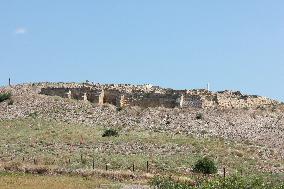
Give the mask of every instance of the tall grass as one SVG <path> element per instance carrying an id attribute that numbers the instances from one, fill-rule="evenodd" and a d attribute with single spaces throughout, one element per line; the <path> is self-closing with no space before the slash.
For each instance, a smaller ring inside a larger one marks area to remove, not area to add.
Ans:
<path id="1" fill-rule="evenodd" d="M 266 180 L 261 177 L 253 176 L 248 177 L 244 177 L 237 175 L 233 175 L 225 178 L 219 177 L 217 177 L 212 179 L 208 179 L 203 181 L 201 180 L 197 180 L 195 184 L 190 183 L 186 183 L 182 181 L 177 181 L 171 178 L 167 177 L 155 177 L 150 181 L 150 185 L 157 189 L 283 189 L 284 187 L 284 182 L 278 182 Z"/>

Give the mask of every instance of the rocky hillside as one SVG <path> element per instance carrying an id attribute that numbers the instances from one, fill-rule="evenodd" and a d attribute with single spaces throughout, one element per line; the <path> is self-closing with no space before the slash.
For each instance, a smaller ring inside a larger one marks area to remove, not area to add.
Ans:
<path id="1" fill-rule="evenodd" d="M 210 139 L 228 142 L 227 146 L 234 146 L 226 148 L 225 154 L 229 153 L 236 158 L 241 155 L 243 159 L 250 158 L 250 162 L 257 161 L 256 169 L 280 173 L 284 172 L 283 160 L 284 158 L 284 120 L 283 105 L 280 103 L 276 106 L 256 108 L 227 109 L 207 108 L 166 108 L 158 107 L 154 108 L 130 107 L 119 109 L 113 105 L 109 104 L 101 105 L 87 101 L 64 98 L 40 94 L 41 88 L 47 84 L 44 84 L 26 84 L 0 88 L 0 93 L 5 93 L 9 92 L 12 94 L 11 98 L 0 103 L 0 120 L 1 124 L 13 124 L 8 121 L 18 120 L 24 118 L 23 125 L 28 125 L 29 118 L 33 118 L 45 120 L 51 123 L 63 123 L 69 125 L 84 125 L 84 130 L 90 132 L 85 126 L 92 128 L 98 126 L 106 128 L 116 128 L 126 135 L 131 132 L 143 134 L 143 137 L 137 136 L 144 140 L 145 133 L 158 133 L 158 136 L 169 136 L 162 139 L 163 143 L 170 141 L 174 142 L 175 136 L 181 136 L 184 141 L 194 138 L 200 139 L 204 149 L 201 154 L 214 153 L 214 149 L 209 149 L 211 145 L 202 142 L 206 139 Z M 170 157 L 175 154 L 181 154 L 185 160 L 187 155 L 195 152 L 198 157 L 199 150 L 191 144 L 189 146 L 185 143 L 181 145 L 177 142 L 174 146 L 169 142 L 169 146 L 153 144 L 151 142 L 152 138 L 144 144 L 143 142 L 131 141 L 126 137 L 125 139 L 121 138 L 121 143 L 116 144 L 109 141 L 96 144 L 92 142 L 88 145 L 86 144 L 87 149 L 104 149 L 105 152 L 112 154 L 113 150 L 123 155 L 140 153 L 146 154 L 158 152 L 161 156 Z M 12 158 L 16 153 L 5 148 Z M 83 137 L 85 131 L 79 131 Z M 68 145 L 64 148 L 69 148 L 68 143 L 59 145 Z M 236 151 L 244 149 L 241 154 Z M 254 157 L 249 157 L 251 152 Z M 242 153 L 248 153 L 244 157 Z M 223 154 L 220 150 L 220 148 L 218 153 Z M 81 130 L 78 126 L 76 129 Z M 182 138 L 175 137 L 179 140 Z M 78 146 L 78 150 L 82 147 Z M 57 146 L 60 144 L 53 144 Z"/>
<path id="2" fill-rule="evenodd" d="M 160 132 L 167 132 L 173 134 L 180 133 L 202 137 L 220 137 L 226 139 L 258 144 L 270 148 L 276 149 L 283 158 L 284 154 L 284 120 L 283 116 L 282 105 L 276 106 L 270 108 L 250 109 L 229 109 L 225 110 L 213 109 L 191 109 L 187 108 L 183 109 L 176 108 L 172 109 L 166 108 L 151 108 L 129 107 L 118 111 L 114 106 L 106 104 L 102 106 L 88 102 L 58 97 L 47 96 L 39 94 L 42 85 L 36 84 L 25 84 L 1 88 L 2 93 L 6 91 L 12 93 L 12 103 L 7 101 L 0 103 L 0 119 L 11 119 L 31 116 L 36 115 L 42 118 L 74 123 L 82 123 L 90 125 L 121 126 L 126 130 L 130 129 L 139 130 L 150 130 Z"/>

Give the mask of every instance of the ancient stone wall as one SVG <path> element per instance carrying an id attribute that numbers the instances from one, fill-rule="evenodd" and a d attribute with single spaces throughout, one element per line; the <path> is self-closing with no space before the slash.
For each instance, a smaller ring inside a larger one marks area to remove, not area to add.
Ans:
<path id="1" fill-rule="evenodd" d="M 144 93 L 146 94 L 139 93 L 135 93 L 133 94 L 129 94 L 125 97 L 128 105 L 132 106 L 151 107 L 160 107 L 173 108 L 178 106 L 177 98 L 179 98 L 179 96 L 175 95 L 160 94 L 152 93 Z"/>
<path id="2" fill-rule="evenodd" d="M 244 95 L 239 92 L 227 91 L 218 92 L 216 93 L 202 89 L 200 90 L 181 90 L 165 89 L 157 87 L 155 88 L 139 86 L 137 87 L 129 85 L 96 85 L 92 86 L 80 85 L 75 87 L 71 85 L 65 86 L 59 85 L 61 86 L 43 87 L 41 89 L 40 94 L 43 94 L 53 96 L 58 96 L 66 98 L 89 101 L 93 103 L 97 103 L 101 105 L 105 103 L 112 104 L 118 107 L 132 106 L 149 107 L 160 107 L 173 108 L 177 107 L 184 108 L 253 108 L 271 106 L 279 103 L 279 102 L 263 97 L 252 95 Z"/>

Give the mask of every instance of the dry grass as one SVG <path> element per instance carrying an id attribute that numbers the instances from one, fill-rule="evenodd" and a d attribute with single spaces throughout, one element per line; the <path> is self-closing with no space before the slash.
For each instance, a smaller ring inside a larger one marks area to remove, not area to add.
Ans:
<path id="1" fill-rule="evenodd" d="M 111 189 L 120 188 L 120 184 L 106 179 L 100 178 L 91 178 L 93 177 L 88 178 L 76 176 L 50 176 L 44 175 L 44 176 L 24 174 L 0 174 L 0 189 L 12 189 L 16 188 L 21 189 L 73 189 L 80 189 L 107 188 Z"/>

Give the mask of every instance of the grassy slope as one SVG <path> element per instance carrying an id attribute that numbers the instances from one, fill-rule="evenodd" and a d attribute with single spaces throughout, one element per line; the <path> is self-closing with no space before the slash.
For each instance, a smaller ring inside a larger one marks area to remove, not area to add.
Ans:
<path id="1" fill-rule="evenodd" d="M 181 135 L 168 135 L 165 133 L 150 133 L 146 131 L 140 132 L 120 132 L 120 137 L 105 138 L 101 137 L 104 128 L 100 126 L 91 127 L 83 125 L 75 125 L 64 123 L 48 121 L 32 117 L 30 118 L 6 121 L 0 121 L 0 156 L 2 162 L 11 160 L 26 163 L 32 163 L 34 158 L 42 165 L 54 165 L 69 168 L 91 168 L 93 156 L 95 160 L 95 167 L 103 169 L 108 162 L 110 164 L 109 168 L 116 170 L 127 170 L 131 169 L 132 163 L 135 163 L 136 171 L 145 171 L 146 167 L 146 161 L 149 160 L 151 172 L 178 174 L 183 175 L 189 174 L 189 169 L 200 156 L 207 155 L 213 157 L 217 162 L 220 169 L 224 166 L 230 171 L 242 170 L 244 174 L 253 172 L 258 174 L 260 166 L 278 166 L 284 163 L 283 160 L 271 160 L 269 163 L 262 160 L 258 153 L 258 148 L 252 145 L 230 142 L 215 138 L 209 139 L 199 139 L 192 137 Z M 272 177 L 280 177 L 284 175 L 276 174 Z M 81 160 L 81 154 L 83 154 L 83 163 Z M 71 163 L 68 162 L 70 158 Z"/>

